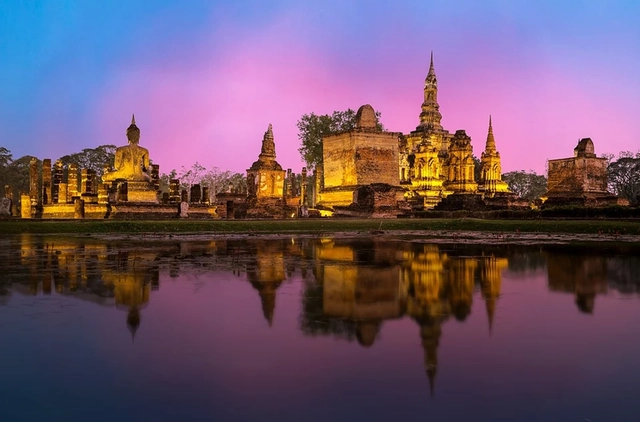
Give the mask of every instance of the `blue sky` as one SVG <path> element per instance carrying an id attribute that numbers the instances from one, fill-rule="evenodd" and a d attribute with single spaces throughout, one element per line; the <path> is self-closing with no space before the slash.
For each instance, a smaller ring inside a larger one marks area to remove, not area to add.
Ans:
<path id="1" fill-rule="evenodd" d="M 497 145 L 502 154 L 503 170 L 531 169 L 544 173 L 546 159 L 570 156 L 579 137 L 592 137 L 598 154 L 640 149 L 640 53 L 640 1 L 418 1 L 392 2 L 346 1 L 305 2 L 291 1 L 254 2 L 176 1 L 32 1 L 0 0 L 0 108 L 1 145 L 11 150 L 16 158 L 26 154 L 55 159 L 63 155 L 107 143 L 126 144 L 124 133 L 133 112 L 142 131 L 141 143 L 165 172 L 195 163 L 243 172 L 259 155 L 261 138 L 269 123 L 273 123 L 279 163 L 285 167 L 300 171 L 296 122 L 305 112 L 328 113 L 368 103 L 382 112 L 382 121 L 389 130 L 408 132 L 417 126 L 430 51 L 434 51 L 443 124 L 449 130 L 465 129 L 472 139 L 476 156 L 484 149 L 488 117 L 492 113 Z"/>

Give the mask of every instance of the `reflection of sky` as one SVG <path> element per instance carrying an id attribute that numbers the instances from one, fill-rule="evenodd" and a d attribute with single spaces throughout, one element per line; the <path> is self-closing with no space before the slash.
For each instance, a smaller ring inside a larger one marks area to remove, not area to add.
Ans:
<path id="1" fill-rule="evenodd" d="M 570 156 L 579 137 L 593 137 L 597 153 L 637 150 L 640 56 L 639 2 L 630 0 L 521 2 L 498 0 L 372 2 L 363 0 L 310 2 L 283 0 L 270 1 L 158 0 L 153 2 L 114 0 L 108 3 L 73 0 L 41 2 L 1 1 L 0 5 L 0 126 L 3 132 L 3 144 L 18 157 L 27 154 L 51 158 L 108 143 L 123 145 L 131 113 L 135 111 L 142 134 L 141 142 L 164 172 L 196 162 L 243 172 L 259 153 L 261 138 L 269 123 L 273 123 L 279 163 L 300 171 L 296 122 L 303 113 L 328 113 L 369 103 L 381 112 L 386 128 L 407 133 L 418 124 L 423 81 L 427 71 L 429 51 L 435 51 L 443 124 L 448 130 L 467 129 L 478 157 L 486 137 L 488 115 L 492 113 L 497 145 L 501 152 L 504 170 L 532 169 L 543 173 L 546 159 Z"/>
<path id="2" fill-rule="evenodd" d="M 472 312 L 463 324 L 451 318 L 443 324 L 434 399 L 430 398 L 418 325 L 409 318 L 384 322 L 375 344 L 370 348 L 330 337 L 303 337 L 298 326 L 301 284 L 297 274 L 278 287 L 273 327 L 269 328 L 263 316 L 257 291 L 246 280 L 227 273 L 207 273 L 170 278 L 164 270 L 160 272 L 160 289 L 152 292 L 149 304 L 141 313 L 141 323 L 133 344 L 126 326 L 126 311 L 58 295 L 29 297 L 14 293 L 6 306 L 0 307 L 0 370 L 2 374 L 0 420 L 41 420 L 44 410 L 51 416 L 46 420 L 282 420 L 388 420 L 412 418 L 488 421 L 507 420 L 633 420 L 640 369 L 637 360 L 640 308 L 637 295 L 621 301 L 619 294 L 598 295 L 593 316 L 579 313 L 572 294 L 548 292 L 545 272 L 505 273 L 491 337 L 481 293 L 475 293 Z"/>

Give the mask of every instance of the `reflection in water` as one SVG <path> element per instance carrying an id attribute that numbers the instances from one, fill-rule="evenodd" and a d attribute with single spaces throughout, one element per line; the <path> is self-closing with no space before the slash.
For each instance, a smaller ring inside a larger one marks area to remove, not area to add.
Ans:
<path id="1" fill-rule="evenodd" d="M 475 288 L 480 285 L 486 306 L 490 331 L 493 323 L 497 299 L 500 294 L 501 274 L 508 264 L 507 258 L 493 255 L 459 256 L 455 250 L 445 251 L 437 245 L 367 241 L 354 242 L 350 240 L 321 242 L 313 248 L 316 279 L 306 284 L 304 314 L 301 320 L 302 330 L 310 335 L 331 334 L 351 340 L 353 331 L 358 342 L 365 347 L 373 345 L 384 321 L 409 316 L 418 324 L 424 355 L 424 367 L 430 382 L 432 393 L 437 369 L 437 350 L 442 331 L 442 324 L 452 316 L 459 321 L 464 321 L 471 312 Z"/>
<path id="2" fill-rule="evenodd" d="M 182 274 L 201 274 L 216 271 L 225 271 L 249 282 L 259 295 L 263 314 L 269 326 L 273 325 L 278 288 L 287 280 L 297 276 L 302 279 L 301 310 L 298 327 L 306 336 L 331 336 L 357 342 L 367 349 L 375 344 L 385 321 L 408 317 L 416 323 L 424 357 L 424 368 L 433 394 L 438 366 L 438 350 L 445 322 L 451 319 L 464 323 L 472 312 L 474 297 L 484 302 L 489 337 L 493 331 L 505 271 L 515 274 L 546 269 L 549 291 L 573 293 L 580 312 L 594 313 L 596 296 L 615 290 L 623 294 L 640 293 L 640 259 L 632 254 L 617 254 L 615 250 L 585 250 L 564 246 L 530 248 L 518 247 L 439 245 L 407 241 L 348 239 L 276 239 L 238 240 L 137 242 L 133 241 L 104 241 L 89 239 L 61 239 L 24 235 L 4 241 L 4 257 L 0 262 L 0 305 L 5 304 L 12 290 L 31 295 L 56 293 L 101 305 L 114 306 L 127 312 L 126 323 L 133 339 L 141 324 L 141 311 L 150 304 L 151 291 L 159 289 L 161 270 L 174 279 Z"/>

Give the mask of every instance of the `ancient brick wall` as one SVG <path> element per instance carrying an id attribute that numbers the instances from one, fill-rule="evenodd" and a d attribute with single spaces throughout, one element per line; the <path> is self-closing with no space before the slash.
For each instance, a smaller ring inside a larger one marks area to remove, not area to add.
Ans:
<path id="1" fill-rule="evenodd" d="M 386 183 L 395 186 L 399 185 L 398 165 L 399 161 L 398 150 L 398 133 L 357 131 L 327 137 L 323 139 L 324 188 L 344 186 L 362 185 L 374 183 Z"/>
<path id="2" fill-rule="evenodd" d="M 573 157 L 575 158 L 549 160 L 548 165 L 548 189 L 549 194 L 561 194 L 603 193 L 607 191 L 607 161 L 603 158 Z"/>

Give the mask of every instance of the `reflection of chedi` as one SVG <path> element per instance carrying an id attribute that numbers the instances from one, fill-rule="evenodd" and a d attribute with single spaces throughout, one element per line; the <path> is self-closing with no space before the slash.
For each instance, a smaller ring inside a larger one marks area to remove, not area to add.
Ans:
<path id="1" fill-rule="evenodd" d="M 258 292 L 260 297 L 263 314 L 269 325 L 272 326 L 275 308 L 276 290 L 285 279 L 284 252 L 278 243 L 264 243 L 260 244 L 255 255 L 255 260 L 247 271 L 247 279 Z"/>
<path id="2" fill-rule="evenodd" d="M 135 116 L 132 116 L 132 120 L 130 125 L 127 129 L 126 134 L 128 139 L 129 145 L 116 148 L 114 163 L 114 170 L 106 172 L 101 179 L 106 182 L 114 181 L 120 179 L 128 181 L 150 181 L 150 176 L 148 173 L 150 169 L 149 153 L 146 148 L 139 146 L 140 134 L 140 130 L 136 125 L 135 120 Z"/>
<path id="3" fill-rule="evenodd" d="M 140 317 L 139 310 L 143 308 L 148 304 L 150 292 L 150 286 L 148 272 L 143 269 L 131 269 L 126 267 L 122 269 L 115 270 L 111 269 L 105 269 L 102 274 L 103 282 L 107 285 L 113 286 L 116 306 L 121 309 L 123 308 L 128 310 L 127 321 L 128 328 L 133 338 L 140 324 Z"/>

